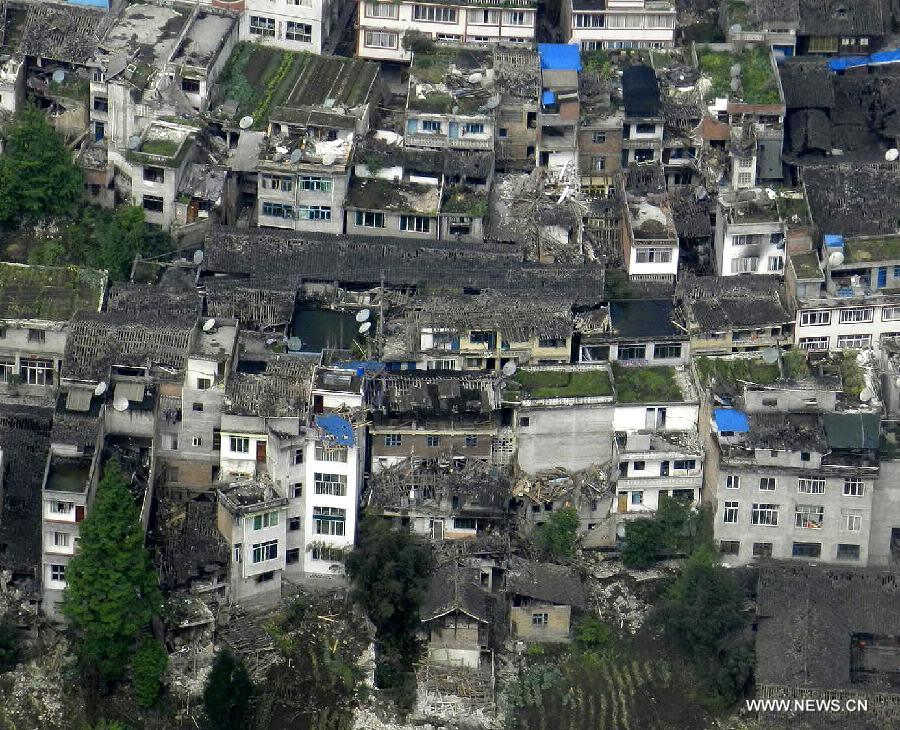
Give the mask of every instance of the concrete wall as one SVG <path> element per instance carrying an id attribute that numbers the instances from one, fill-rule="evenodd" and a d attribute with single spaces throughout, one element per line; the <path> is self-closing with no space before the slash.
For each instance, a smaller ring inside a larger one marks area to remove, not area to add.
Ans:
<path id="1" fill-rule="evenodd" d="M 638 431 L 647 429 L 647 408 L 666 408 L 666 416 L 665 431 L 690 431 L 696 428 L 698 409 L 698 404 L 682 404 L 664 403 L 659 405 L 653 404 L 616 404 L 613 425 L 615 431 Z"/>
<path id="2" fill-rule="evenodd" d="M 531 473 L 559 466 L 572 470 L 580 470 L 609 459 L 612 452 L 613 407 L 610 403 L 596 406 L 544 407 L 522 407 L 517 410 L 518 465 L 524 472 Z M 528 426 L 522 426 L 522 417 L 528 417 Z"/>
<path id="3" fill-rule="evenodd" d="M 872 501 L 872 513 L 869 543 L 869 565 L 892 565 L 894 561 L 891 552 L 891 537 L 893 529 L 900 529 L 900 460 L 883 461 L 880 464 L 880 473 L 875 485 Z"/>
<path id="4" fill-rule="evenodd" d="M 529 642 L 561 642 L 568 641 L 571 617 L 571 606 L 561 606 L 550 604 L 535 602 L 528 606 L 510 608 L 510 627 L 512 636 L 521 640 Z M 547 624 L 535 625 L 533 621 L 533 614 L 545 613 L 549 615 Z"/>

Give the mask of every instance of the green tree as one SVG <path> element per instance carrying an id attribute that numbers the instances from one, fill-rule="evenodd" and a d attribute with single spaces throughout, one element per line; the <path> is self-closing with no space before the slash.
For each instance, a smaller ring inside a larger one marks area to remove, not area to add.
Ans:
<path id="1" fill-rule="evenodd" d="M 625 528 L 624 542 L 621 549 L 620 554 L 623 564 L 627 567 L 637 569 L 646 569 L 653 565 L 658 559 L 659 554 L 664 546 L 662 530 L 660 525 L 655 519 L 642 518 L 628 522 Z"/>
<path id="2" fill-rule="evenodd" d="M 216 656 L 204 689 L 203 700 L 209 730 L 241 730 L 249 726 L 250 703 L 253 695 L 253 687 L 248 673 L 242 660 L 236 657 L 227 649 L 223 649 Z"/>
<path id="3" fill-rule="evenodd" d="M 147 638 L 143 642 L 132 660 L 132 682 L 134 691 L 138 704 L 142 707 L 149 708 L 157 701 L 162 688 L 162 679 L 168 663 L 168 656 L 163 645 L 155 639 Z"/>
<path id="4" fill-rule="evenodd" d="M 63 596 L 62 610 L 69 620 L 75 636 L 74 648 L 83 672 L 94 673 L 107 683 L 122 678 L 137 637 L 148 625 L 152 616 L 160 608 L 161 600 L 157 578 L 144 544 L 144 538 L 137 507 L 118 463 L 111 460 L 106 467 L 90 513 L 81 524 L 79 549 L 68 565 L 66 577 L 68 585 Z"/>
<path id="5" fill-rule="evenodd" d="M 82 196 L 82 176 L 62 138 L 52 127 L 43 112 L 29 105 L 18 114 L 6 132 L 4 153 L 0 157 L 0 222 L 9 229 L 24 221 L 30 222 L 69 214 Z"/>
<path id="6" fill-rule="evenodd" d="M 565 508 L 552 513 L 547 523 L 536 528 L 534 532 L 534 541 L 538 548 L 550 558 L 565 558 L 573 556 L 578 537 L 579 520 L 577 511 L 573 508 Z"/>
<path id="7" fill-rule="evenodd" d="M 18 633 L 13 625 L 4 617 L 0 617 L 0 672 L 5 672 L 14 668 L 19 660 L 19 638 Z"/>

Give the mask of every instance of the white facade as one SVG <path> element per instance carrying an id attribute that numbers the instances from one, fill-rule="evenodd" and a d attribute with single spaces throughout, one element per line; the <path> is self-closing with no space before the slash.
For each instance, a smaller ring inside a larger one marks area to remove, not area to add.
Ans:
<path id="1" fill-rule="evenodd" d="M 758 274 L 783 275 L 785 264 L 785 233 L 783 224 L 778 219 L 767 222 L 741 223 L 728 223 L 727 214 L 720 209 L 720 214 L 717 218 L 715 246 L 716 250 L 718 274 L 722 276 L 732 276 L 745 273 Z"/>
<path id="2" fill-rule="evenodd" d="M 506 42 L 531 43 L 535 37 L 536 11 L 532 2 L 521 0 L 508 3 L 486 3 L 477 7 L 463 3 L 375 2 L 359 0 L 358 23 L 357 56 L 375 60 L 409 61 L 412 55 L 403 46 L 403 37 L 408 30 L 417 31 L 438 40 L 474 43 Z"/>
<path id="3" fill-rule="evenodd" d="M 618 455 L 618 474 L 616 486 L 617 498 L 615 510 L 618 514 L 653 512 L 659 508 L 661 494 L 682 500 L 694 506 L 699 506 L 703 475 L 703 452 L 678 448 L 673 444 L 669 445 L 652 442 L 658 440 L 651 434 L 627 433 L 626 445 Z"/>
<path id="4" fill-rule="evenodd" d="M 804 302 L 798 310 L 796 325 L 794 329 L 795 344 L 802 349 L 815 351 L 851 349 L 858 349 L 875 345 L 883 337 L 900 337 L 900 303 L 889 300 L 836 301 L 832 299 L 819 302 Z"/>
<path id="5" fill-rule="evenodd" d="M 243 41 L 252 41 L 293 51 L 307 51 L 318 54 L 322 53 L 324 43 L 330 35 L 335 12 L 342 4 L 337 0 L 246 0 L 244 4 L 244 12 L 241 18 L 239 38 Z"/>
<path id="6" fill-rule="evenodd" d="M 571 0 L 564 7 L 563 12 L 569 43 L 577 43 L 583 50 L 637 48 L 654 48 L 673 47 L 674 41 L 676 12 L 674 4 L 661 0 L 609 0 L 605 9 L 600 10 L 595 3 L 583 3 L 578 0 Z"/>
<path id="7" fill-rule="evenodd" d="M 660 431 L 691 431 L 696 429 L 698 414 L 698 403 L 689 403 L 629 404 L 616 404 L 614 413 L 613 426 L 615 431 L 633 432 L 650 429 Z"/>

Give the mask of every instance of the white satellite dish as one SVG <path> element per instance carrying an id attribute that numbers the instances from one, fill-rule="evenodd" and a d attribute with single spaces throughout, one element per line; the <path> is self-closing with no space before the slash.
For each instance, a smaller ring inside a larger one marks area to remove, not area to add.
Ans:
<path id="1" fill-rule="evenodd" d="M 108 384 L 102 381 L 98 383 L 94 390 L 94 395 L 101 396 L 105 393 L 108 388 Z"/>
<path id="2" fill-rule="evenodd" d="M 516 373 L 517 366 L 515 361 L 510 360 L 502 366 L 502 372 L 505 376 L 510 377 Z"/>
<path id="3" fill-rule="evenodd" d="M 242 117 L 239 121 L 238 125 L 240 129 L 247 129 L 251 127 L 253 123 L 253 117 L 248 115 Z"/>
<path id="4" fill-rule="evenodd" d="M 359 334 L 365 334 L 371 329 L 372 323 L 367 321 L 362 323 L 359 327 Z"/>
<path id="5" fill-rule="evenodd" d="M 900 155 L 900 151 L 896 148 L 890 148 L 885 153 L 885 160 L 891 162 L 896 161 Z"/>
<path id="6" fill-rule="evenodd" d="M 287 346 L 290 351 L 300 351 L 302 348 L 302 342 L 301 338 L 295 336 L 288 338 L 287 342 Z"/>
<path id="7" fill-rule="evenodd" d="M 203 332 L 210 332 L 214 329 L 216 325 L 216 321 L 213 317 L 205 321 L 202 327 Z"/>
<path id="8" fill-rule="evenodd" d="M 281 146 L 276 146 L 275 150 L 277 154 L 281 155 L 285 155 L 288 154 L 289 150 L 287 147 Z"/>
<path id="9" fill-rule="evenodd" d="M 302 156 L 302 152 L 299 148 L 295 148 L 290 154 L 289 158 L 291 163 L 295 164 L 299 162 Z"/>
<path id="10" fill-rule="evenodd" d="M 779 357 L 777 349 L 773 348 L 767 348 L 761 351 L 761 356 L 763 361 L 769 364 L 773 364 L 777 362 Z"/>
<path id="11" fill-rule="evenodd" d="M 52 74 L 52 79 L 56 84 L 62 83 L 65 79 L 65 71 L 62 69 L 55 69 Z"/>
<path id="12" fill-rule="evenodd" d="M 116 411 L 123 412 L 129 409 L 129 403 L 128 399 L 123 396 L 115 399 L 113 403 L 113 407 Z"/>
<path id="13" fill-rule="evenodd" d="M 357 322 L 364 322 L 368 320 L 370 316 L 370 311 L 367 307 L 358 312 L 355 317 Z"/>
<path id="14" fill-rule="evenodd" d="M 202 263 L 204 259 L 204 254 L 203 250 L 196 250 L 193 255 L 193 261 L 196 266 Z"/>
<path id="15" fill-rule="evenodd" d="M 133 135 L 129 137 L 127 145 L 129 150 L 136 150 L 141 144 L 141 137 L 137 135 Z"/>
<path id="16" fill-rule="evenodd" d="M 859 395 L 859 399 L 863 402 L 867 402 L 871 400 L 874 396 L 872 389 L 868 387 L 862 389 Z"/>
<path id="17" fill-rule="evenodd" d="M 841 265 L 844 261 L 844 256 L 843 252 L 839 251 L 834 251 L 829 255 L 828 262 L 831 266 L 837 266 Z"/>

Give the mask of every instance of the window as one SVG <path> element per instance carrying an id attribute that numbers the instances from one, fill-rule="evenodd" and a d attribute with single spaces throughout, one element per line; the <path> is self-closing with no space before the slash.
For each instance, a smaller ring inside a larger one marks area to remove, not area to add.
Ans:
<path id="1" fill-rule="evenodd" d="M 233 559 L 235 563 L 240 563 L 242 560 L 242 543 L 238 543 L 233 546 Z"/>
<path id="2" fill-rule="evenodd" d="M 162 197 L 156 196 L 144 195 L 142 199 L 142 205 L 145 211 L 158 212 L 162 213 L 164 210 L 164 206 Z"/>
<path id="3" fill-rule="evenodd" d="M 820 326 L 830 324 L 831 314 L 830 310 L 809 310 L 800 313 L 800 326 Z"/>
<path id="4" fill-rule="evenodd" d="M 366 16 L 373 18 L 388 18 L 393 19 L 398 17 L 399 4 L 391 2 L 368 2 L 366 5 Z"/>
<path id="5" fill-rule="evenodd" d="M 20 359 L 20 376 L 23 382 L 32 385 L 48 386 L 53 385 L 54 379 L 54 366 L 52 361 L 40 359 Z"/>
<path id="6" fill-rule="evenodd" d="M 593 156 L 591 164 L 592 169 L 598 172 L 601 172 L 605 170 L 605 156 Z"/>
<path id="7" fill-rule="evenodd" d="M 53 532 L 53 542 L 54 546 L 59 547 L 68 547 L 70 544 L 70 534 L 65 532 Z"/>
<path id="8" fill-rule="evenodd" d="M 342 548 L 327 546 L 317 546 L 312 548 L 311 555 L 312 560 L 332 562 L 342 562 L 344 558 L 344 552 Z"/>
<path id="9" fill-rule="evenodd" d="M 300 552 L 300 548 L 293 548 L 286 550 L 285 559 L 286 564 L 295 564 L 299 562 Z"/>
<path id="10" fill-rule="evenodd" d="M 394 448 L 402 446 L 402 434 L 386 434 L 384 437 L 384 443 L 385 447 Z"/>
<path id="11" fill-rule="evenodd" d="M 313 522 L 315 534 L 320 534 L 342 536 L 345 534 L 346 509 L 331 507 L 313 507 Z"/>
<path id="12" fill-rule="evenodd" d="M 485 130 L 484 129 L 484 123 L 467 123 L 463 125 L 462 134 L 483 134 Z"/>
<path id="13" fill-rule="evenodd" d="M 808 462 L 811 458 L 811 456 L 810 452 L 801 452 L 800 456 L 802 461 Z M 815 399 L 811 399 L 811 400 L 815 402 Z"/>
<path id="14" fill-rule="evenodd" d="M 755 273 L 758 265 L 758 257 L 742 257 L 738 258 L 732 259 L 731 264 L 732 273 Z"/>
<path id="15" fill-rule="evenodd" d="M 696 459 L 690 459 L 688 460 L 675 460 L 673 466 L 674 470 L 692 470 L 696 468 Z"/>
<path id="16" fill-rule="evenodd" d="M 863 308 L 840 309 L 840 323 L 850 323 L 869 322 L 873 321 L 873 308 L 869 307 Z"/>
<path id="17" fill-rule="evenodd" d="M 237 453 L 249 453 L 249 438 L 245 437 L 230 436 L 229 438 L 230 442 L 230 451 Z"/>
<path id="18" fill-rule="evenodd" d="M 72 511 L 74 507 L 74 503 L 70 502 L 55 501 L 51 503 L 51 512 L 57 514 L 68 514 Z"/>
<path id="19" fill-rule="evenodd" d="M 566 338 L 538 337 L 538 346 L 542 348 L 556 348 L 565 347 L 566 343 Z"/>
<path id="20" fill-rule="evenodd" d="M 422 121 L 422 128 L 423 132 L 436 133 L 441 133 L 441 122 L 436 120 L 430 120 L 426 119 Z"/>
<path id="21" fill-rule="evenodd" d="M 332 178 L 326 178 L 314 176 L 301 176 L 299 179 L 299 185 L 300 189 L 310 191 L 330 192 L 332 189 L 333 182 Z"/>
<path id="22" fill-rule="evenodd" d="M 752 553 L 753 557 L 770 558 L 772 557 L 772 550 L 773 544 L 770 542 L 759 542 L 757 543 L 753 543 Z"/>
<path id="23" fill-rule="evenodd" d="M 400 215 L 399 227 L 400 231 L 421 232 L 430 232 L 430 221 L 429 217 L 409 215 Z"/>
<path id="24" fill-rule="evenodd" d="M 454 529 L 461 530 L 476 530 L 477 528 L 476 518 L 462 518 L 458 517 L 453 519 L 454 525 Z"/>
<path id="25" fill-rule="evenodd" d="M 824 494 L 825 490 L 825 479 L 801 478 L 798 481 L 798 492 L 805 494 Z"/>
<path id="26" fill-rule="evenodd" d="M 255 579 L 257 583 L 262 583 L 267 582 L 273 580 L 274 576 L 274 571 L 269 571 L 258 574 Z"/>
<path id="27" fill-rule="evenodd" d="M 837 338 L 837 345 L 838 349 L 859 349 L 867 347 L 871 344 L 871 334 L 852 334 L 850 335 L 839 335 Z"/>
<path id="28" fill-rule="evenodd" d="M 435 435 L 427 435 L 426 438 L 426 445 L 431 448 L 439 447 L 440 442 L 440 437 Z"/>
<path id="29" fill-rule="evenodd" d="M 330 206 L 300 205 L 298 209 L 298 218 L 301 220 L 320 220 L 329 221 L 332 217 L 332 211 Z"/>
<path id="30" fill-rule="evenodd" d="M 15 372 L 15 359 L 12 357 L 0 357 L 0 382 L 7 382 L 10 375 Z"/>
<path id="31" fill-rule="evenodd" d="M 778 504 L 764 503 L 753 503 L 751 511 L 751 525 L 757 525 L 778 526 L 778 511 L 780 506 Z"/>
<path id="32" fill-rule="evenodd" d="M 643 498 L 644 494 L 643 491 L 632 491 L 630 499 L 632 505 L 643 505 Z"/>
<path id="33" fill-rule="evenodd" d="M 278 540 L 272 540 L 252 545 L 252 563 L 258 563 L 276 559 L 278 555 Z"/>
<path id="34" fill-rule="evenodd" d="M 650 248 L 644 247 L 635 249 L 636 263 L 667 263 L 671 261 L 672 250 L 668 248 Z"/>
<path id="35" fill-rule="evenodd" d="M 396 49 L 398 46 L 398 33 L 378 31 L 365 31 L 365 43 L 366 47 L 375 48 Z"/>
<path id="36" fill-rule="evenodd" d="M 495 25 L 499 23 L 500 15 L 500 11 L 496 10 L 480 9 L 468 10 L 468 22 L 472 24 L 481 25 Z"/>
<path id="37" fill-rule="evenodd" d="M 293 178 L 284 176 L 271 176 L 265 175 L 261 177 L 262 185 L 264 189 L 280 190 L 284 192 L 289 192 L 293 191 L 294 182 Z"/>
<path id="38" fill-rule="evenodd" d="M 863 497 L 865 489 L 861 479 L 857 477 L 848 477 L 844 479 L 843 494 L 844 496 Z"/>
<path id="39" fill-rule="evenodd" d="M 253 517 L 253 530 L 258 530 L 275 526 L 279 523 L 277 510 L 265 513 L 258 514 Z"/>
<path id="40" fill-rule="evenodd" d="M 776 479 L 773 477 L 761 477 L 759 484 L 759 489 L 762 491 L 775 491 L 776 487 Z"/>
<path id="41" fill-rule="evenodd" d="M 645 461 L 634 461 L 632 465 L 632 471 L 643 471 L 645 468 Z"/>
<path id="42" fill-rule="evenodd" d="M 841 515 L 841 529 L 845 531 L 857 532 L 861 530 L 862 511 L 856 510 L 842 510 Z"/>
<path id="43" fill-rule="evenodd" d="M 821 543 L 794 542 L 792 548 L 792 553 L 793 557 L 819 558 L 821 554 Z"/>
<path id="44" fill-rule="evenodd" d="M 502 127 L 498 129 L 498 137 L 503 138 L 509 137 L 508 136 L 508 129 L 506 128 L 502 128 Z"/>
<path id="45" fill-rule="evenodd" d="M 750 185 L 752 181 L 752 174 L 748 172 L 739 172 L 738 175 L 738 185 Z"/>
<path id="46" fill-rule="evenodd" d="M 664 429 L 666 424 L 666 417 L 667 409 L 663 407 L 651 407 L 646 409 L 645 414 L 645 428 L 651 428 Z"/>
<path id="47" fill-rule="evenodd" d="M 530 417 L 520 417 L 519 420 L 519 426 L 522 427 L 528 427 L 530 424 Z"/>
<path id="48" fill-rule="evenodd" d="M 740 489 L 740 476 L 736 475 L 729 475 L 726 478 L 725 489 Z"/>
<path id="49" fill-rule="evenodd" d="M 577 13 L 573 15 L 575 27 L 580 28 L 592 28 L 590 27 L 600 28 L 604 27 L 605 16 L 596 14 Z M 596 48 L 586 49 L 584 50 L 596 50 Z M 586 44 L 591 42 L 582 42 Z"/>
<path id="50" fill-rule="evenodd" d="M 526 18 L 530 18 L 530 14 L 523 11 L 507 11 L 505 14 L 505 23 L 509 25 L 526 25 Z"/>
<path id="51" fill-rule="evenodd" d="M 293 461 L 294 465 L 299 465 L 303 463 L 304 455 L 304 451 L 302 447 L 294 449 Z"/>
<path id="52" fill-rule="evenodd" d="M 197 389 L 202 390 L 209 389 L 212 383 L 211 379 L 207 378 L 197 378 Z"/>
<path id="53" fill-rule="evenodd" d="M 347 479 L 346 475 L 326 473 L 314 473 L 315 485 L 315 494 L 321 495 L 346 496 L 346 491 Z"/>
<path id="54" fill-rule="evenodd" d="M 667 344 L 655 344 L 653 357 L 656 359 L 671 359 L 680 358 L 682 353 L 682 348 L 681 343 L 669 343 Z"/>
<path id="55" fill-rule="evenodd" d="M 594 131 L 592 134 L 592 143 L 597 144 L 602 144 L 606 142 L 606 131 Z"/>
<path id="56" fill-rule="evenodd" d="M 777 458 L 780 452 L 777 450 L 770 450 L 770 454 L 772 458 Z"/>
<path id="57" fill-rule="evenodd" d="M 204 408 L 203 403 L 199 402 L 193 402 L 192 405 L 192 410 L 195 412 L 203 412 Z"/>
<path id="58" fill-rule="evenodd" d="M 285 39 L 298 42 L 310 43 L 312 34 L 312 26 L 308 24 L 291 21 L 287 21 L 285 31 Z"/>
<path id="59" fill-rule="evenodd" d="M 723 523 L 728 524 L 738 524 L 739 503 L 736 501 L 726 501 L 724 504 L 723 519 Z"/>
<path id="60" fill-rule="evenodd" d="M 58 564 L 50 564 L 50 578 L 52 581 L 63 582 L 65 581 L 66 566 Z"/>
<path id="61" fill-rule="evenodd" d="M 291 498 L 297 498 L 302 497 L 302 493 L 303 487 L 301 483 L 294 483 L 291 487 Z"/>
<path id="62" fill-rule="evenodd" d="M 851 560 L 858 561 L 860 558 L 860 545 L 856 544 L 838 544 L 837 547 L 836 558 L 839 560 Z"/>
<path id="63" fill-rule="evenodd" d="M 821 529 L 824 521 L 824 506 L 819 505 L 797 504 L 795 510 L 795 526 L 800 528 Z"/>
<path id="64" fill-rule="evenodd" d="M 457 12 L 456 8 L 444 7 L 428 5 L 414 5 L 413 10 L 413 19 L 429 22 L 456 23 L 457 19 Z"/>
<path id="65" fill-rule="evenodd" d="M 639 123 L 635 125 L 637 134 L 654 134 L 656 130 L 656 125 L 651 123 Z"/>
<path id="66" fill-rule="evenodd" d="M 632 360 L 643 360 L 646 356 L 646 345 L 619 345 L 617 359 L 621 361 Z"/>
<path id="67" fill-rule="evenodd" d="M 199 436 L 196 436 L 192 437 L 192 446 L 196 447 L 200 447 L 202 444 L 202 438 Z"/>
<path id="68" fill-rule="evenodd" d="M 366 227 L 381 228 L 385 228 L 384 214 L 380 212 L 372 212 L 356 211 L 355 218 L 357 226 Z"/>
<path id="69" fill-rule="evenodd" d="M 828 349 L 829 339 L 826 335 L 821 337 L 808 337 L 799 339 L 799 345 L 800 349 L 810 351 L 823 351 Z"/>
<path id="70" fill-rule="evenodd" d="M 295 218 L 293 206 L 286 204 L 267 201 L 263 201 L 262 206 L 262 213 L 264 216 L 281 218 L 286 219 L 291 219 Z"/>
<path id="71" fill-rule="evenodd" d="M 759 242 L 760 236 L 753 234 L 741 234 L 732 236 L 732 245 L 737 246 L 743 246 L 753 244 Z"/>
<path id="72" fill-rule="evenodd" d="M 539 628 L 544 628 L 548 625 L 549 615 L 545 612 L 532 614 L 532 626 Z"/>
<path id="73" fill-rule="evenodd" d="M 95 96 L 93 102 L 93 110 L 100 112 L 104 112 L 104 113 L 108 111 L 108 101 L 107 97 Z"/>
<path id="74" fill-rule="evenodd" d="M 301 517 L 292 517 L 288 519 L 288 523 L 287 527 L 288 531 L 297 531 L 301 529 Z"/>
<path id="75" fill-rule="evenodd" d="M 270 37 L 275 37 L 276 21 L 272 18 L 251 15 L 249 18 L 249 33 L 256 35 Z"/>
<path id="76" fill-rule="evenodd" d="M 740 550 L 740 541 L 722 540 L 720 543 L 720 553 L 724 555 L 738 555 Z"/>
<path id="77" fill-rule="evenodd" d="M 465 438 L 465 444 L 466 448 L 472 448 L 477 447 L 478 443 L 478 437 L 474 435 L 466 435 Z"/>
<path id="78" fill-rule="evenodd" d="M 768 271 L 773 272 L 782 271 L 784 268 L 784 258 L 781 256 L 768 256 Z"/>
<path id="79" fill-rule="evenodd" d="M 891 321 L 900 320 L 900 306 L 886 306 L 882 308 L 882 321 Z M 900 278 L 895 270 L 894 278 Z"/>
<path id="80" fill-rule="evenodd" d="M 777 398 L 762 398 L 762 405 L 769 407 L 777 407 L 778 403 Z"/>
<path id="81" fill-rule="evenodd" d="M 186 93 L 191 93 L 196 94 L 200 92 L 200 81 L 197 79 L 183 78 L 181 82 L 182 91 Z"/>
<path id="82" fill-rule="evenodd" d="M 165 172 L 163 168 L 151 166 L 143 166 L 143 180 L 148 182 L 157 183 L 164 183 Z"/>
<path id="83" fill-rule="evenodd" d="M 317 443 L 315 453 L 315 457 L 318 461 L 347 463 L 348 450 L 347 447 L 318 445 Z"/>

